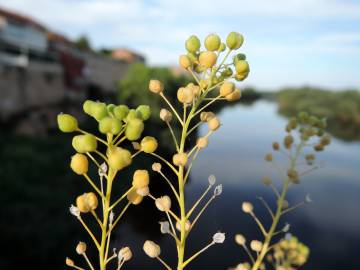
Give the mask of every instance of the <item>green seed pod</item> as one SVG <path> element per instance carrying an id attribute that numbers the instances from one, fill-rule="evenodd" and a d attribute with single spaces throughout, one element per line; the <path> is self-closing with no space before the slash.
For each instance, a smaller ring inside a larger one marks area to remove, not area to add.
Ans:
<path id="1" fill-rule="evenodd" d="M 247 61 L 245 60 L 240 60 L 236 62 L 235 68 L 238 75 L 239 73 L 239 75 L 248 73 L 250 69 L 249 70 L 249 65 Z"/>
<path id="2" fill-rule="evenodd" d="M 185 45 L 186 50 L 191 53 L 196 53 L 200 48 L 200 41 L 198 37 L 194 35 L 192 35 L 186 40 Z"/>
<path id="3" fill-rule="evenodd" d="M 300 182 L 299 176 L 297 171 L 293 169 L 289 169 L 287 172 L 287 174 L 291 182 L 295 184 L 299 184 Z"/>
<path id="4" fill-rule="evenodd" d="M 221 44 L 221 40 L 219 36 L 215 34 L 209 34 L 205 39 L 205 40 L 204 44 L 206 49 L 210 51 L 217 51 L 219 48 Z"/>
<path id="5" fill-rule="evenodd" d="M 128 106 L 124 105 L 120 105 L 116 106 L 113 110 L 114 115 L 117 119 L 122 121 L 123 120 L 124 120 L 129 112 L 129 110 Z"/>
<path id="6" fill-rule="evenodd" d="M 86 156 L 78 153 L 73 156 L 72 155 L 70 166 L 73 171 L 77 174 L 80 175 L 84 174 L 88 172 L 88 160 Z"/>
<path id="7" fill-rule="evenodd" d="M 92 111 L 93 105 L 97 102 L 95 102 L 91 100 L 86 100 L 83 104 L 83 109 L 86 114 L 91 115 L 92 115 Z"/>
<path id="8" fill-rule="evenodd" d="M 322 136 L 320 142 L 321 145 L 325 146 L 330 144 L 331 142 L 331 137 L 328 135 L 326 134 Z"/>
<path id="9" fill-rule="evenodd" d="M 298 122 L 297 124 L 297 119 L 296 117 L 292 117 L 289 121 L 289 123 L 288 123 L 290 128 L 292 129 L 296 129 L 297 127 Z"/>
<path id="10" fill-rule="evenodd" d="M 289 149 L 293 143 L 294 142 L 294 138 L 290 135 L 286 135 L 288 136 L 285 136 L 284 141 L 284 145 L 286 149 Z"/>
<path id="11" fill-rule="evenodd" d="M 86 134 L 84 135 L 78 135 L 73 137 L 72 144 L 73 148 L 79 153 L 93 152 L 94 151 L 97 149 L 97 142 L 95 136 L 94 136 L 90 134 Z"/>
<path id="12" fill-rule="evenodd" d="M 133 141 L 139 139 L 144 129 L 144 123 L 140 119 L 134 118 L 132 119 L 130 119 L 126 126 L 125 135 L 128 140 Z"/>
<path id="13" fill-rule="evenodd" d="M 236 50 L 236 49 L 240 48 L 243 43 L 244 39 L 242 35 L 240 33 L 234 32 L 232 32 L 228 34 L 226 41 L 227 46 L 232 50 Z"/>
<path id="14" fill-rule="evenodd" d="M 107 106 L 107 110 L 109 114 L 113 114 L 114 108 L 117 107 L 113 104 L 108 104 Z"/>
<path id="15" fill-rule="evenodd" d="M 200 65 L 206 68 L 211 68 L 215 65 L 217 60 L 217 55 L 213 52 L 209 51 L 205 51 L 201 53 L 199 57 L 199 61 Z"/>
<path id="16" fill-rule="evenodd" d="M 158 146 L 157 140 L 153 137 L 149 136 L 145 136 L 141 141 L 141 150 L 146 153 L 151 153 L 155 152 Z"/>
<path id="17" fill-rule="evenodd" d="M 121 131 L 122 125 L 122 124 L 118 119 L 110 117 L 106 117 L 99 121 L 99 131 L 104 134 L 113 134 L 113 135 L 117 134 Z"/>
<path id="18" fill-rule="evenodd" d="M 105 103 L 97 102 L 96 102 L 92 105 L 91 112 L 92 113 L 91 115 L 98 121 L 99 121 L 108 115 L 107 107 Z"/>
<path id="19" fill-rule="evenodd" d="M 309 114 L 306 112 L 300 112 L 299 115 L 299 119 L 301 124 L 306 124 L 309 120 Z"/>
<path id="20" fill-rule="evenodd" d="M 221 52 L 225 51 L 226 47 L 226 44 L 225 43 L 221 43 L 219 47 L 218 51 Z"/>
<path id="21" fill-rule="evenodd" d="M 181 55 L 179 58 L 179 64 L 182 68 L 186 69 L 191 68 L 192 64 L 192 62 L 190 58 L 186 55 Z"/>
<path id="22" fill-rule="evenodd" d="M 318 152 L 323 151 L 324 150 L 324 146 L 322 144 L 318 144 L 314 146 L 314 150 Z"/>
<path id="23" fill-rule="evenodd" d="M 131 153 L 127 150 L 119 147 L 114 147 L 110 149 L 107 154 L 108 156 L 108 162 L 110 167 L 115 170 L 120 170 L 130 165 L 132 161 Z"/>
<path id="24" fill-rule="evenodd" d="M 318 123 L 319 119 L 318 118 L 314 116 L 310 116 L 309 120 L 309 124 L 313 126 L 314 126 Z"/>
<path id="25" fill-rule="evenodd" d="M 246 60 L 246 55 L 242 53 L 237 54 L 235 57 L 234 55 L 233 62 L 235 66 L 239 60 L 240 61 Z"/>
<path id="26" fill-rule="evenodd" d="M 57 118 L 58 126 L 61 131 L 67 133 L 73 132 L 77 130 L 78 128 L 78 122 L 76 118 L 69 114 L 62 114 L 62 113 L 57 116 Z"/>
<path id="27" fill-rule="evenodd" d="M 233 72 L 233 70 L 229 67 L 227 68 L 221 72 L 221 75 L 225 77 L 229 77 L 232 76 Z"/>
<path id="28" fill-rule="evenodd" d="M 198 55 L 196 53 L 192 53 L 188 52 L 186 56 L 191 60 L 191 62 L 195 63 L 198 62 Z"/>
<path id="29" fill-rule="evenodd" d="M 273 148 L 273 150 L 278 151 L 280 148 L 280 144 L 277 142 L 273 142 L 272 146 Z"/>
<path id="30" fill-rule="evenodd" d="M 140 118 L 144 121 L 148 120 L 150 118 L 151 114 L 151 110 L 149 106 L 147 105 L 141 105 L 139 106 L 138 106 L 136 110 L 137 114 L 139 117 Z"/>
<path id="31" fill-rule="evenodd" d="M 319 129 L 317 132 L 317 136 L 320 137 L 324 135 L 325 131 L 323 129 Z"/>

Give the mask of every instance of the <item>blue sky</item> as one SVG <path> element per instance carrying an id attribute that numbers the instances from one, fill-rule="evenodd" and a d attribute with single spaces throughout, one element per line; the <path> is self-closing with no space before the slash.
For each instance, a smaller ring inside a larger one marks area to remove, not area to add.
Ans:
<path id="1" fill-rule="evenodd" d="M 134 49 L 144 54 L 151 65 L 176 65 L 178 57 L 184 50 L 184 41 L 190 34 L 196 34 L 203 38 L 210 33 L 219 33 L 224 39 L 229 31 L 240 31 L 246 37 L 242 49 L 247 56 L 251 66 L 251 73 L 245 84 L 266 89 L 274 89 L 279 87 L 309 85 L 338 89 L 351 87 L 360 88 L 360 0 L 230 0 L 211 1 L 199 0 L 183 0 L 179 1 L 161 0 L 142 1 L 138 0 L 22 0 L 1 0 L 0 5 L 36 18 L 55 30 L 74 38 L 82 34 L 88 35 L 95 47 L 118 47 L 123 46 Z"/>

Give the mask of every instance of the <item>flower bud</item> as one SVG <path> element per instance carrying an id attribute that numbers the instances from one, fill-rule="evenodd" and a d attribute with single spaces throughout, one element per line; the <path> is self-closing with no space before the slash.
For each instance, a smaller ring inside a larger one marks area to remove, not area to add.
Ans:
<path id="1" fill-rule="evenodd" d="M 193 35 L 186 40 L 185 45 L 186 50 L 191 53 L 196 53 L 200 48 L 200 41 L 197 36 Z"/>
<path id="2" fill-rule="evenodd" d="M 119 105 L 117 106 L 113 109 L 113 113 L 116 118 L 121 121 L 125 119 L 129 112 L 129 110 L 128 106 L 124 105 Z"/>
<path id="3" fill-rule="evenodd" d="M 200 137 L 197 141 L 197 147 L 201 149 L 204 148 L 206 148 L 208 145 L 208 138 L 206 137 Z"/>
<path id="4" fill-rule="evenodd" d="M 185 225 L 185 231 L 189 231 L 189 230 L 191 226 L 191 224 L 189 220 L 186 220 Z M 178 220 L 176 223 L 176 229 L 179 231 L 181 231 L 181 224 Z"/>
<path id="5" fill-rule="evenodd" d="M 227 101 L 235 101 L 240 99 L 241 97 L 241 93 L 240 89 L 235 89 L 233 92 L 225 97 Z"/>
<path id="6" fill-rule="evenodd" d="M 214 51 L 218 50 L 221 44 L 221 40 L 219 36 L 215 34 L 209 34 L 205 39 L 205 40 L 204 44 L 206 49 L 210 51 Z"/>
<path id="7" fill-rule="evenodd" d="M 91 116 L 92 116 L 98 121 L 99 121 L 108 115 L 107 107 L 105 103 L 99 102 L 94 102 L 91 106 Z"/>
<path id="8" fill-rule="evenodd" d="M 122 248 L 121 248 L 119 252 L 119 256 L 123 259 L 124 262 L 129 261 L 132 257 L 132 252 L 130 248 L 128 247 L 124 247 Z"/>
<path id="9" fill-rule="evenodd" d="M 211 118 L 208 122 L 207 121 L 209 129 L 212 131 L 213 131 L 217 130 L 220 126 L 220 124 L 221 124 L 219 119 L 216 117 Z"/>
<path id="10" fill-rule="evenodd" d="M 86 156 L 78 153 L 73 156 L 72 155 L 70 166 L 73 171 L 77 174 L 80 175 L 84 174 L 88 172 L 88 160 Z"/>
<path id="11" fill-rule="evenodd" d="M 137 114 L 141 120 L 145 121 L 149 119 L 151 115 L 151 110 L 149 106 L 147 105 L 141 105 L 139 106 L 138 106 L 136 110 Z"/>
<path id="12" fill-rule="evenodd" d="M 84 193 L 84 194 L 77 197 L 76 202 L 76 206 L 82 214 L 83 213 L 87 213 L 91 211 L 96 209 L 98 205 L 98 201 L 96 195 L 92 192 L 88 193 Z"/>
<path id="13" fill-rule="evenodd" d="M 83 109 L 86 114 L 91 115 L 92 115 L 92 111 L 93 105 L 97 102 L 95 102 L 91 100 L 86 100 L 83 104 Z"/>
<path id="14" fill-rule="evenodd" d="M 201 112 L 200 116 L 200 120 L 203 122 L 207 122 L 211 119 L 215 117 L 215 114 L 211 112 Z"/>
<path id="15" fill-rule="evenodd" d="M 285 135 L 284 141 L 284 145 L 286 149 L 292 148 L 291 147 L 292 143 L 293 145 L 294 139 L 291 135 L 287 135 L 286 137 Z"/>
<path id="16" fill-rule="evenodd" d="M 201 53 L 199 57 L 199 61 L 200 65 L 206 68 L 212 68 L 215 64 L 217 60 L 217 55 L 213 52 L 207 51 L 205 51 Z"/>
<path id="17" fill-rule="evenodd" d="M 148 240 L 144 242 L 143 249 L 146 254 L 147 255 L 152 258 L 155 258 L 159 256 L 161 252 L 160 246 L 153 242 L 153 241 Z"/>
<path id="18" fill-rule="evenodd" d="M 74 136 L 72 141 L 72 145 L 75 150 L 80 153 L 92 152 L 96 150 L 97 148 L 97 143 L 96 139 L 93 135 L 89 134 L 84 134 L 86 135 L 80 135 Z"/>
<path id="19" fill-rule="evenodd" d="M 269 153 L 265 155 L 265 160 L 269 162 L 271 162 L 273 159 L 273 157 L 271 153 Z"/>
<path id="20" fill-rule="evenodd" d="M 67 266 L 72 267 L 75 265 L 73 260 L 67 257 L 66 258 L 65 262 Z"/>
<path id="21" fill-rule="evenodd" d="M 122 125 L 122 123 L 117 119 L 110 117 L 106 116 L 108 117 L 105 117 L 99 121 L 99 131 L 104 134 L 113 134 L 113 135 L 117 134 L 121 131 Z"/>
<path id="22" fill-rule="evenodd" d="M 128 121 L 125 131 L 125 135 L 128 140 L 133 141 L 139 139 L 144 129 L 144 124 L 142 120 L 135 118 Z"/>
<path id="23" fill-rule="evenodd" d="M 193 93 L 194 96 L 199 96 L 201 94 L 201 90 L 199 86 L 197 85 L 192 84 L 194 83 L 190 83 L 185 87 L 191 89 Z"/>
<path id="24" fill-rule="evenodd" d="M 153 163 L 152 166 L 152 170 L 156 172 L 160 172 L 161 171 L 161 167 L 162 167 L 160 163 Z"/>
<path id="25" fill-rule="evenodd" d="M 147 136 L 143 138 L 141 142 L 141 150 L 146 153 L 154 153 L 158 146 L 157 140 L 154 137 L 148 136 Z"/>
<path id="26" fill-rule="evenodd" d="M 186 153 L 178 153 L 173 156 L 173 164 L 177 166 L 185 166 L 188 160 L 188 157 Z"/>
<path id="27" fill-rule="evenodd" d="M 296 184 L 300 183 L 300 181 L 299 176 L 297 171 L 293 169 L 289 169 L 287 172 L 287 174 L 289 178 L 292 183 Z"/>
<path id="28" fill-rule="evenodd" d="M 241 245 L 245 245 L 246 241 L 246 238 L 241 234 L 236 234 L 235 237 L 235 241 L 237 244 L 243 246 Z"/>
<path id="29" fill-rule="evenodd" d="M 223 98 L 224 97 L 230 94 L 235 90 L 235 86 L 234 83 L 230 82 L 226 82 L 222 84 L 220 88 L 220 94 Z"/>
<path id="30" fill-rule="evenodd" d="M 225 43 L 221 43 L 218 49 L 219 52 L 221 52 L 225 51 L 226 47 L 226 44 Z"/>
<path id="31" fill-rule="evenodd" d="M 192 63 L 190 59 L 187 55 L 181 55 L 179 58 L 179 63 L 182 68 L 186 69 L 191 68 Z"/>
<path id="32" fill-rule="evenodd" d="M 331 142 L 331 138 L 330 136 L 326 134 L 327 135 L 322 136 L 320 140 L 320 144 L 324 146 L 329 145 Z"/>
<path id="33" fill-rule="evenodd" d="M 132 185 L 137 189 L 145 187 L 149 185 L 149 175 L 147 170 L 136 170 L 134 173 L 133 178 Z"/>
<path id="34" fill-rule="evenodd" d="M 160 211 L 167 212 L 170 210 L 171 206 L 171 200 L 169 196 L 165 195 L 165 196 L 160 197 L 155 200 L 155 204 L 156 206 Z"/>
<path id="35" fill-rule="evenodd" d="M 149 86 L 149 90 L 154 93 L 159 94 L 164 91 L 164 87 L 162 83 L 158 80 L 156 80 L 152 79 L 151 81 L 150 79 Z"/>
<path id="36" fill-rule="evenodd" d="M 86 243 L 82 242 L 79 242 L 77 246 L 76 247 L 76 252 L 80 255 L 84 254 L 86 251 L 87 247 Z"/>
<path id="37" fill-rule="evenodd" d="M 235 67 L 237 74 L 245 74 L 249 72 L 249 65 L 247 61 L 245 60 L 240 60 L 236 63 Z"/>
<path id="38" fill-rule="evenodd" d="M 262 245 L 263 245 L 261 241 L 256 240 L 252 240 L 250 243 L 250 246 L 252 250 L 256 252 L 260 252 L 262 249 Z"/>
<path id="39" fill-rule="evenodd" d="M 194 98 L 194 93 L 192 89 L 187 87 L 180 87 L 177 92 L 177 97 L 180 102 L 183 103 L 187 104 L 192 102 Z"/>
<path id="40" fill-rule="evenodd" d="M 242 35 L 240 33 L 234 32 L 230 32 L 227 37 L 226 42 L 227 46 L 232 50 L 236 50 L 236 49 L 240 48 L 243 43 L 244 39 Z"/>
<path id="41" fill-rule="evenodd" d="M 170 122 L 172 119 L 172 113 L 166 109 L 162 108 L 160 111 L 160 119 L 164 121 L 165 122 Z"/>
<path id="42" fill-rule="evenodd" d="M 270 177 L 264 176 L 266 177 L 263 177 L 262 181 L 264 184 L 264 185 L 268 186 L 272 184 L 272 181 Z"/>
<path id="43" fill-rule="evenodd" d="M 76 118 L 69 114 L 64 114 L 62 113 L 57 116 L 57 118 L 58 126 L 61 131 L 67 133 L 73 132 L 77 130 L 78 128 L 78 122 Z"/>
<path id="44" fill-rule="evenodd" d="M 143 197 L 148 196 L 150 192 L 149 187 L 147 186 L 140 188 L 136 190 L 137 194 Z"/>
<path id="45" fill-rule="evenodd" d="M 316 144 L 314 147 L 314 150 L 318 152 L 323 151 L 324 150 L 324 146 L 320 144 Z"/>
<path id="46" fill-rule="evenodd" d="M 120 170 L 130 165 L 132 161 L 131 153 L 127 150 L 119 147 L 114 147 L 110 149 L 109 150 L 107 154 L 108 154 L 108 163 L 110 167 L 114 170 Z"/>
<path id="47" fill-rule="evenodd" d="M 248 213 L 252 213 L 253 211 L 253 205 L 249 202 L 243 202 L 242 204 L 242 208 L 243 212 Z"/>

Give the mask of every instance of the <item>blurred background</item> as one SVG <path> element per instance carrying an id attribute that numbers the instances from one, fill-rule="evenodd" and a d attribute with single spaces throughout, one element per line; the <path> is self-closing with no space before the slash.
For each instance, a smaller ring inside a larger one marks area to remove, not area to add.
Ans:
<path id="1" fill-rule="evenodd" d="M 190 269 L 210 268 L 225 269 L 247 259 L 244 251 L 233 242 L 234 233 L 242 233 L 254 240 L 260 235 L 253 221 L 240 210 L 243 200 L 253 200 L 257 214 L 266 219 L 266 214 L 256 200 L 256 196 L 267 198 L 274 205 L 274 199 L 270 191 L 261 185 L 261 178 L 265 175 L 275 176 L 273 170 L 262 160 L 274 140 L 281 140 L 287 119 L 302 110 L 328 119 L 330 133 L 333 137 L 333 144 L 318 157 L 324 167 L 304 179 L 302 184 L 292 189 L 289 195 L 290 204 L 300 202 L 309 193 L 314 202 L 289 215 L 283 221 L 291 224 L 291 232 L 312 249 L 309 260 L 303 269 L 336 269 L 359 270 L 360 264 L 358 258 L 360 238 L 360 116 L 360 30 L 360 2 L 355 0 L 317 0 L 237 1 L 225 0 L 214 3 L 207 1 L 175 1 L 153 0 L 149 1 L 81 0 L 0 0 L 0 234 L 2 242 L 0 257 L 0 269 L 65 269 L 64 258 L 70 256 L 83 266 L 81 258 L 76 257 L 74 248 L 79 240 L 90 242 L 82 228 L 69 213 L 68 208 L 78 194 L 88 190 L 87 184 L 69 170 L 68 164 L 73 153 L 70 136 L 61 134 L 56 128 L 56 115 L 62 111 L 76 115 L 87 129 L 96 131 L 95 123 L 87 121 L 81 110 L 82 102 L 87 99 L 132 105 L 150 104 L 155 112 L 146 127 L 146 134 L 156 136 L 161 142 L 163 155 L 170 157 L 173 152 L 165 125 L 158 120 L 158 110 L 166 105 L 147 91 L 148 79 L 155 77 L 163 81 L 171 98 L 175 100 L 177 88 L 191 80 L 177 65 L 178 56 L 184 52 L 184 42 L 189 35 L 196 34 L 202 39 L 209 33 L 216 32 L 225 38 L 229 31 L 240 31 L 246 38 L 242 48 L 252 68 L 249 78 L 238 86 L 243 90 L 243 98 L 237 104 L 224 104 L 215 108 L 224 126 L 211 138 L 209 147 L 204 151 L 195 165 L 187 189 L 189 200 L 194 200 L 206 188 L 208 175 L 213 173 L 224 187 L 223 196 L 212 205 L 189 240 L 191 253 L 202 248 L 217 230 L 227 232 L 227 239 L 224 245 L 215 247 L 194 262 Z M 116 232 L 112 247 L 131 246 L 136 257 L 126 265 L 126 269 L 160 269 L 160 264 L 144 255 L 141 249 L 144 240 L 151 239 L 161 244 L 164 259 L 171 262 L 176 258 L 172 240 L 160 234 L 157 221 L 163 219 L 149 199 L 139 206 L 131 208 Z M 124 171 L 119 182 L 119 191 L 129 185 L 134 168 L 151 168 L 152 161 L 139 155 L 134 166 Z M 163 195 L 169 191 L 154 175 L 151 185 L 154 195 Z M 206 133 L 205 126 L 195 136 Z"/>

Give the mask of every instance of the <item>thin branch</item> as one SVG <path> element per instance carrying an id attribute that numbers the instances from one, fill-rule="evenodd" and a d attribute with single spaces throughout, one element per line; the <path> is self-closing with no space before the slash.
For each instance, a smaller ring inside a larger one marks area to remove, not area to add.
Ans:
<path id="1" fill-rule="evenodd" d="M 97 186 L 96 186 L 90 177 L 86 174 L 87 173 L 83 174 L 83 175 L 90 184 L 95 190 L 99 195 L 101 198 L 104 198 L 104 196 Z"/>
<path id="2" fill-rule="evenodd" d="M 166 159 L 155 153 L 149 153 L 152 155 L 156 157 L 165 163 L 173 170 L 176 175 L 178 175 L 178 172 L 173 165 L 170 164 Z"/>
<path id="3" fill-rule="evenodd" d="M 273 220 L 274 218 L 274 214 L 267 202 L 261 197 L 257 197 L 263 204 L 271 216 Z"/>
<path id="4" fill-rule="evenodd" d="M 100 249 L 100 245 L 99 243 L 91 231 L 82 219 L 80 215 L 78 218 L 78 219 L 86 230 L 91 237 L 94 243 L 98 249 Z"/>
<path id="5" fill-rule="evenodd" d="M 193 206 L 188 212 L 187 215 L 187 219 L 189 219 L 191 215 L 196 208 L 207 194 L 211 189 L 212 187 L 213 186 L 209 185 L 206 190 L 205 190 L 201 196 L 196 202 Z"/>

